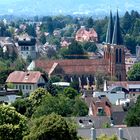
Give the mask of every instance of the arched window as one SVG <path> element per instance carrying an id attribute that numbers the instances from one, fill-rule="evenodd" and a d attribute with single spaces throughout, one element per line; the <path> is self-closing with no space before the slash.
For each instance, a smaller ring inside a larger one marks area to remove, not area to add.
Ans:
<path id="1" fill-rule="evenodd" d="M 119 53 L 119 63 L 122 63 L 122 50 L 120 48 Z"/>
<path id="2" fill-rule="evenodd" d="M 115 53 L 116 59 L 116 63 L 120 62 L 119 61 L 118 50 L 117 48 L 116 51 L 116 55 Z"/>
<path id="3" fill-rule="evenodd" d="M 123 80 L 122 79 L 121 74 L 119 74 L 119 81 Z"/>
<path id="4" fill-rule="evenodd" d="M 116 76 L 117 80 L 120 81 L 122 80 L 122 76 L 121 73 L 117 73 Z"/>

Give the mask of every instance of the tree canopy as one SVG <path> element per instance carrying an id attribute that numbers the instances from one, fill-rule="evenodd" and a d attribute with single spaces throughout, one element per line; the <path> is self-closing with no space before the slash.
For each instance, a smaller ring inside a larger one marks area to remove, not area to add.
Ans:
<path id="1" fill-rule="evenodd" d="M 76 126 L 75 128 L 74 124 L 67 122 L 67 120 L 61 116 L 53 113 L 47 116 L 44 116 L 40 118 L 33 120 L 34 121 L 30 123 L 31 127 L 29 135 L 24 137 L 24 140 L 30 140 L 30 139 L 34 140 L 38 139 L 39 140 L 63 140 L 61 139 L 70 140 L 78 140 L 77 135 Z"/>
<path id="2" fill-rule="evenodd" d="M 128 72 L 128 80 L 133 81 L 139 81 L 140 79 L 140 63 L 137 63 L 133 65 L 132 70 L 131 68 Z"/>
<path id="3" fill-rule="evenodd" d="M 71 59 L 84 59 L 88 57 L 84 56 L 85 54 L 84 50 L 81 44 L 76 41 L 73 41 L 69 46 L 67 49 L 65 49 L 62 55 L 64 58 Z"/>
<path id="4" fill-rule="evenodd" d="M 48 115 L 52 113 L 53 112 L 60 115 L 65 117 L 76 116 L 84 116 L 88 114 L 88 108 L 86 104 L 85 104 L 83 100 L 78 97 L 74 98 L 76 99 L 71 99 L 61 94 L 60 94 L 56 96 L 48 95 L 43 99 L 42 103 L 38 106 L 33 114 L 33 118 L 39 117 L 44 115 Z"/>
<path id="5" fill-rule="evenodd" d="M 127 125 L 130 126 L 140 126 L 140 95 L 137 99 L 137 100 L 136 104 L 129 109 L 125 120 Z"/>
<path id="6" fill-rule="evenodd" d="M 23 138 L 23 137 L 26 133 L 27 129 L 26 122 L 26 118 L 17 112 L 13 108 L 5 106 L 0 106 L 0 140 L 18 140 Z"/>

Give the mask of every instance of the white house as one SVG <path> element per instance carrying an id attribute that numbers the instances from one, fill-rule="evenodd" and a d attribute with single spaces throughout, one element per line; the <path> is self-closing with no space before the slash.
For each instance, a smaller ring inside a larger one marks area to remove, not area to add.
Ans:
<path id="1" fill-rule="evenodd" d="M 11 73 L 8 77 L 6 81 L 6 83 L 10 83 L 14 84 L 15 89 L 17 89 L 22 90 L 22 91 L 25 96 L 29 95 L 29 93 L 30 93 L 39 87 L 45 87 L 45 78 L 43 74 L 41 72 L 37 71 L 25 71 L 27 72 L 21 71 L 15 71 Z"/>

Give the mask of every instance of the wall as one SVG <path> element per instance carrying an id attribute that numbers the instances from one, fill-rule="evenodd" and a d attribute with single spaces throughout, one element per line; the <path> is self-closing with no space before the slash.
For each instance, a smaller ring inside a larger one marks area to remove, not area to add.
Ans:
<path id="1" fill-rule="evenodd" d="M 125 93 L 123 92 L 112 93 L 108 92 L 94 92 L 93 95 L 93 97 L 97 97 L 103 95 L 105 95 L 109 100 L 112 104 L 116 104 L 116 102 L 118 99 L 122 99 L 123 98 L 124 100 L 125 96 Z"/>

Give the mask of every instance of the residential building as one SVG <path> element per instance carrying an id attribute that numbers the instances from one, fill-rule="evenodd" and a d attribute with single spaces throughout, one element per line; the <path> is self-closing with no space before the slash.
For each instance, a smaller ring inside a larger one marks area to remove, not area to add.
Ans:
<path id="1" fill-rule="evenodd" d="M 6 81 L 6 83 L 10 83 L 14 84 L 14 88 L 22 91 L 25 96 L 29 95 L 29 93 L 30 93 L 39 87 L 45 87 L 45 82 L 46 84 L 45 80 L 46 80 L 44 75 L 41 72 L 37 71 L 25 71 L 27 72 L 21 71 L 15 71 L 11 73 L 8 77 Z"/>
<path id="2" fill-rule="evenodd" d="M 13 39 L 9 37 L 0 37 L 0 47 L 2 47 L 4 53 L 7 52 L 8 52 L 9 56 L 14 54 L 12 53 L 15 52 L 13 53 L 17 53 L 17 49 L 15 43 Z"/>
<path id="3" fill-rule="evenodd" d="M 90 28 L 88 31 L 84 26 L 80 26 L 82 27 L 76 32 L 75 40 L 81 42 L 89 41 L 92 42 L 97 42 L 98 40 L 98 36 L 96 32 L 93 28 Z"/>
<path id="4" fill-rule="evenodd" d="M 111 104 L 109 100 L 107 99 L 109 98 L 98 96 L 100 97 L 95 97 L 93 98 L 91 104 L 90 102 L 89 112 L 89 116 L 111 116 Z"/>
<path id="5" fill-rule="evenodd" d="M 61 41 L 60 43 L 62 48 L 68 47 L 71 43 L 72 41 L 73 43 L 74 39 L 73 37 L 63 37 L 62 36 Z"/>
<path id="6" fill-rule="evenodd" d="M 20 90 L 14 89 L 9 89 L 1 88 L 0 91 L 0 104 L 7 103 L 5 104 L 10 104 L 14 102 L 16 99 L 22 97 L 18 95 L 19 91 Z"/>
<path id="7" fill-rule="evenodd" d="M 129 54 L 130 55 L 126 54 L 125 56 L 125 60 L 126 72 L 127 73 L 133 66 L 138 60 L 136 56 Z"/>
<path id="8" fill-rule="evenodd" d="M 27 59 L 29 56 L 31 59 L 35 59 L 37 56 L 36 43 L 36 39 L 27 35 L 22 35 L 24 36 L 20 36 L 18 39 L 18 42 L 19 54 L 23 59 Z"/>

